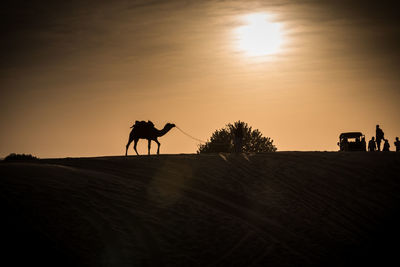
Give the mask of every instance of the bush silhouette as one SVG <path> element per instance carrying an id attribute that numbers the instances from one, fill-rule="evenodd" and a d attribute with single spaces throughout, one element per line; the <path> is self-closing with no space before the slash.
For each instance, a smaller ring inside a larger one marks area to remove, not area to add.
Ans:
<path id="1" fill-rule="evenodd" d="M 10 153 L 5 159 L 4 157 L 4 161 L 19 161 L 34 160 L 38 160 L 38 158 L 29 154 L 22 154 Z"/>
<path id="2" fill-rule="evenodd" d="M 197 153 L 205 153 L 228 152 L 233 152 L 234 148 L 233 142 L 234 138 L 234 133 L 238 128 L 239 124 L 242 124 L 243 129 L 243 133 L 242 152 L 275 152 L 277 149 L 270 137 L 263 137 L 261 133 L 258 129 L 253 130 L 248 124 L 243 122 L 238 121 L 233 124 L 229 124 L 224 128 L 215 131 L 210 138 L 211 139 L 204 144 L 201 144 L 198 149 Z"/>

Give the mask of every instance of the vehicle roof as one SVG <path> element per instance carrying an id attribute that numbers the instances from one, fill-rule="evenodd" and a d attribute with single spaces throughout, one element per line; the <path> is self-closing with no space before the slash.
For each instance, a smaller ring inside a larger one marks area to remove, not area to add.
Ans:
<path id="1" fill-rule="evenodd" d="M 347 132 L 345 133 L 341 133 L 339 137 L 340 138 L 354 138 L 359 137 L 364 135 L 360 132 Z"/>

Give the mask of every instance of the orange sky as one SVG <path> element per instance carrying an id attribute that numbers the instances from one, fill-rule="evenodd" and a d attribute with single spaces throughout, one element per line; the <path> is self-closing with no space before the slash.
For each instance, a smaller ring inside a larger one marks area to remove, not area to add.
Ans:
<path id="1" fill-rule="evenodd" d="M 121 1 L 111 3 L 91 1 L 73 1 L 62 6 L 50 2 L 39 6 L 10 5 L 2 11 L 3 38 L 7 41 L 1 45 L 0 99 L 1 107 L 0 157 L 14 153 L 29 153 L 41 157 L 93 156 L 123 154 L 131 125 L 136 120 L 152 120 L 159 129 L 167 122 L 173 122 L 188 133 L 203 140 L 209 138 L 213 131 L 237 120 L 243 120 L 273 139 L 278 151 L 291 150 L 337 150 L 338 134 L 347 131 L 362 131 L 369 139 L 374 133 L 376 123 L 380 124 L 392 146 L 395 136 L 400 136 L 399 116 L 400 82 L 398 75 L 399 59 L 399 28 L 390 7 L 385 9 L 377 4 L 360 8 L 360 1 L 267 1 L 187 1 Z M 272 22 L 280 24 L 284 42 L 278 54 L 258 57 L 248 55 L 237 48 L 237 28 L 245 25 L 245 17 L 254 13 L 267 15 Z M 160 139 L 162 153 L 194 153 L 197 149 L 197 143 L 175 129 Z M 147 150 L 147 142 L 141 140 L 138 149 L 144 155 Z M 153 144 L 153 154 L 157 147 Z"/>

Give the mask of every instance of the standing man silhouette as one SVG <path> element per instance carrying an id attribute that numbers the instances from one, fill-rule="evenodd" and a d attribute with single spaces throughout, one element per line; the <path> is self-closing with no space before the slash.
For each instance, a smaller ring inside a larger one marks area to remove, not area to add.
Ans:
<path id="1" fill-rule="evenodd" d="M 374 138 L 375 137 L 372 137 L 368 144 L 368 151 L 373 152 L 376 150 L 376 144 Z"/>
<path id="2" fill-rule="evenodd" d="M 400 144 L 399 137 L 396 137 L 396 142 L 395 140 L 394 144 L 396 148 L 396 152 L 400 152 Z"/>
<path id="3" fill-rule="evenodd" d="M 380 127 L 379 129 L 379 125 L 376 125 L 376 136 L 377 150 L 380 151 L 381 151 L 380 148 L 381 141 L 384 139 L 384 133 Z"/>

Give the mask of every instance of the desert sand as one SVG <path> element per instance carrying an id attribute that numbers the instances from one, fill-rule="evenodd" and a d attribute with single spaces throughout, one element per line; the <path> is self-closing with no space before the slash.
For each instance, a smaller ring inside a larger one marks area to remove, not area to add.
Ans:
<path id="1" fill-rule="evenodd" d="M 397 254 L 399 250 L 400 166 L 400 153 L 332 152 L 278 152 L 261 154 L 233 155 L 228 154 L 144 156 L 44 159 L 38 161 L 0 163 L 0 184 L 2 261 L 16 266 L 29 264 L 53 266 L 354 266 L 358 264 L 377 266 L 399 265 Z"/>

